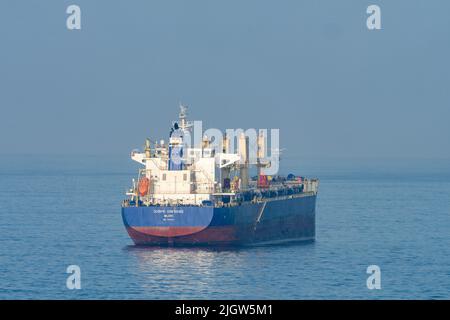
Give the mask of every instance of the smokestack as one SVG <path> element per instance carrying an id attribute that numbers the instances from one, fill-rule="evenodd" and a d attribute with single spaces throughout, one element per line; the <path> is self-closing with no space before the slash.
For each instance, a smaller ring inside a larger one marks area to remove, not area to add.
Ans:
<path id="1" fill-rule="evenodd" d="M 151 158 L 151 150 L 150 139 L 147 138 L 146 140 L 145 147 L 145 152 L 146 158 Z"/>

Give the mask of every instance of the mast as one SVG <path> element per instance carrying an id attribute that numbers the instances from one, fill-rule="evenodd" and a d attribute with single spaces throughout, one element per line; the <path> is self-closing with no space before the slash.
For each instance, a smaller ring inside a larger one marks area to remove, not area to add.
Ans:
<path id="1" fill-rule="evenodd" d="M 179 126 L 183 131 L 191 126 L 189 122 L 188 124 L 187 117 L 187 112 L 188 106 L 184 105 L 180 103 L 179 108 L 180 106 L 179 121 Z"/>

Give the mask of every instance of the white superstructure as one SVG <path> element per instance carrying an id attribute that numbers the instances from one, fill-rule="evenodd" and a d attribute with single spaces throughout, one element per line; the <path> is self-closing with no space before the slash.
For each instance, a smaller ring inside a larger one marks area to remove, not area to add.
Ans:
<path id="1" fill-rule="evenodd" d="M 245 139 L 239 139 L 239 149 L 237 153 L 217 152 L 212 148 L 209 140 L 205 136 L 200 146 L 193 147 L 185 145 L 183 139 L 187 134 L 191 134 L 192 123 L 187 121 L 186 107 L 182 106 L 178 122 L 174 122 L 168 145 L 161 141 L 151 146 L 151 141 L 147 139 L 144 152 L 135 151 L 131 152 L 131 158 L 145 167 L 140 170 L 138 181 L 139 186 L 134 185 L 134 190 L 140 190 L 139 199 L 147 204 L 174 205 L 200 205 L 206 201 L 212 201 L 214 196 L 227 193 L 231 195 L 248 185 L 248 146 Z M 229 186 L 222 186 L 224 179 L 228 179 Z M 239 175 L 235 175 L 231 180 L 231 173 L 239 170 Z M 136 191 L 130 191 L 130 195 L 134 195 Z M 223 142 L 227 143 L 226 136 Z M 224 151 L 230 151 L 226 147 Z"/>

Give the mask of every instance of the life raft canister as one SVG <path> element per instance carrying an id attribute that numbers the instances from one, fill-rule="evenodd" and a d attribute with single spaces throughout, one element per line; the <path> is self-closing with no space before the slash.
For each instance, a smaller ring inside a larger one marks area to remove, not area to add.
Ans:
<path id="1" fill-rule="evenodd" d="M 268 176 L 266 175 L 262 175 L 262 173 L 259 177 L 259 179 L 257 185 L 260 188 L 267 188 L 269 187 L 269 183 Z"/>
<path id="2" fill-rule="evenodd" d="M 140 196 L 144 196 L 148 194 L 149 186 L 150 182 L 148 178 L 146 177 L 142 177 L 139 181 L 138 189 L 139 193 Z"/>

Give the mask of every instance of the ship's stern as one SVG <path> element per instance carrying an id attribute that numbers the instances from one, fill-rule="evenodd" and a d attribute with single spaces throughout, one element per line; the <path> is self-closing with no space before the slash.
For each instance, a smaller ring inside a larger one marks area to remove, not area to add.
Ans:
<path id="1" fill-rule="evenodd" d="M 200 233 L 208 227 L 213 219 L 214 209 L 212 206 L 124 206 L 122 209 L 122 216 L 123 222 L 130 237 L 136 245 L 173 245 L 184 242 L 198 244 L 201 240 L 197 240 L 196 235 Z"/>

